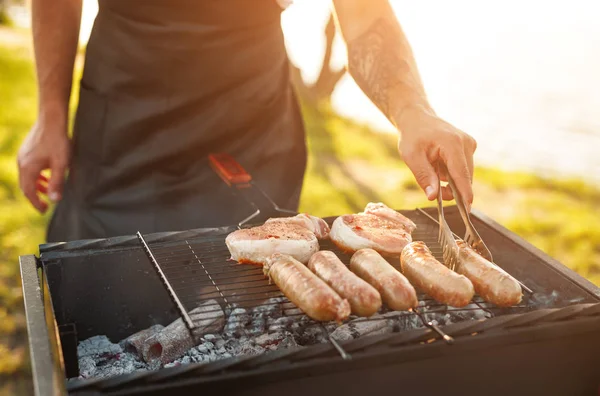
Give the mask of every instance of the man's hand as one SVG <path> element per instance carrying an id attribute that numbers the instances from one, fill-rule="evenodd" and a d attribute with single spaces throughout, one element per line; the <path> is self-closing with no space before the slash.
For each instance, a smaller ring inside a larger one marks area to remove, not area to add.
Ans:
<path id="1" fill-rule="evenodd" d="M 437 198 L 439 184 L 437 172 L 437 164 L 441 162 L 446 167 L 465 203 L 470 207 L 473 201 L 472 181 L 473 177 L 473 155 L 477 146 L 475 139 L 436 116 L 432 111 L 417 107 L 406 110 L 398 119 L 401 136 L 399 144 L 399 150 L 405 162 L 413 173 L 417 182 L 424 191 L 430 201 Z M 444 187 L 442 193 L 445 200 L 453 199 L 452 192 L 448 187 Z M 447 181 L 447 176 L 442 172 L 441 177 L 443 181 Z"/>
<path id="2" fill-rule="evenodd" d="M 37 121 L 25 139 L 18 153 L 19 182 L 22 191 L 35 208 L 41 213 L 45 213 L 48 207 L 48 203 L 41 199 L 40 194 L 47 194 L 51 201 L 56 202 L 62 198 L 63 186 L 65 178 L 65 172 L 68 166 L 70 158 L 70 145 L 66 130 L 66 126 L 59 123 L 43 122 Z M 49 181 L 41 172 L 48 169 L 51 173 Z"/>
<path id="3" fill-rule="evenodd" d="M 473 193 L 471 185 L 473 177 L 473 156 L 476 146 L 474 139 L 436 116 L 428 101 L 411 48 L 396 18 L 388 0 L 333 0 L 334 8 L 340 29 L 348 48 L 348 71 L 362 90 L 399 130 L 401 137 L 399 149 L 410 169 L 430 200 L 435 199 L 438 192 L 437 164 L 441 161 L 445 165 L 453 179 L 465 203 L 470 206 L 473 200 Z M 443 199 L 453 199 L 451 189 L 443 188 Z M 441 173 L 442 180 L 447 179 L 446 175 Z"/>
<path id="4" fill-rule="evenodd" d="M 43 213 L 47 211 L 48 205 L 38 194 L 47 194 L 51 201 L 55 202 L 62 199 L 65 172 L 70 160 L 70 144 L 67 132 L 69 114 L 68 107 L 70 99 L 74 62 L 77 49 L 82 8 L 82 0 L 55 0 L 51 2 L 40 0 L 32 0 L 31 5 L 33 41 L 38 85 L 39 111 L 38 119 L 24 141 L 18 153 L 19 181 L 22 191 L 37 210 Z M 42 171 L 50 169 L 51 174 L 49 181 L 42 175 Z"/>

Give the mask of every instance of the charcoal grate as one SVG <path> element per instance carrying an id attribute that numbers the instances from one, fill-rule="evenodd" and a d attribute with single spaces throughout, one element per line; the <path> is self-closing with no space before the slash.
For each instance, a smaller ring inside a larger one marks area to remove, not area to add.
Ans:
<path id="1" fill-rule="evenodd" d="M 143 235 L 137 234 L 140 240 L 188 326 L 192 332 L 201 322 L 212 319 L 205 314 L 199 318 L 193 317 L 192 310 L 208 300 L 216 300 L 228 316 L 229 321 L 235 320 L 236 308 L 249 309 L 277 304 L 283 304 L 286 316 L 299 320 L 305 315 L 284 296 L 275 284 L 271 284 L 262 273 L 262 268 L 250 265 L 242 265 L 231 259 L 225 243 L 226 234 L 201 239 L 146 243 Z M 510 308 L 500 308 L 476 296 L 469 306 L 461 308 L 450 307 L 440 303 L 420 292 L 419 296 L 420 306 L 415 311 L 391 312 L 384 307 L 382 313 L 386 313 L 386 318 L 379 317 L 354 319 L 355 324 L 357 321 L 374 321 L 413 315 L 417 315 L 426 326 L 437 332 L 439 336 L 451 342 L 438 327 L 427 319 L 427 314 L 442 313 L 458 313 L 481 309 L 490 317 L 511 313 L 518 313 L 529 308 L 527 291 L 521 303 Z M 408 215 L 418 227 L 412 234 L 413 240 L 425 242 L 437 259 L 442 261 L 442 250 L 437 238 L 439 229 L 435 219 L 422 211 L 411 211 Z M 320 241 L 320 249 L 334 251 L 344 263 L 348 264 L 351 256 L 341 251 L 330 240 Z M 400 266 L 399 259 L 387 259 L 398 270 Z M 221 314 L 221 310 L 214 310 L 215 317 Z M 531 291 L 525 285 L 524 290 Z"/>

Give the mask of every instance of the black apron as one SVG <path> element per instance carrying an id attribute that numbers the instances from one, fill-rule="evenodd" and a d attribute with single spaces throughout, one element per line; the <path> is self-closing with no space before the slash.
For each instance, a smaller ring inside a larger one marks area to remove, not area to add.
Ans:
<path id="1" fill-rule="evenodd" d="M 98 13 L 87 48 L 73 138 L 73 156 L 62 202 L 58 204 L 48 230 L 47 240 L 52 242 L 132 234 L 138 231 L 146 233 L 235 224 L 248 215 L 250 210 L 209 167 L 207 156 L 213 152 L 230 153 L 250 172 L 258 185 L 281 207 L 297 210 L 306 164 L 306 149 L 303 123 L 289 77 L 289 66 L 280 23 L 281 7 L 273 0 L 100 0 Z"/>

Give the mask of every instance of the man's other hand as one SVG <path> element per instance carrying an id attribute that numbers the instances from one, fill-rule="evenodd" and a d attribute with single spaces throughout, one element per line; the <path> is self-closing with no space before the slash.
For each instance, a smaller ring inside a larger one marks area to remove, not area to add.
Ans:
<path id="1" fill-rule="evenodd" d="M 418 184 L 424 191 L 429 200 L 433 200 L 437 197 L 439 184 L 436 164 L 440 161 L 445 164 L 461 195 L 469 210 L 473 200 L 472 182 L 473 178 L 473 155 L 477 146 L 475 139 L 441 119 L 430 110 L 418 107 L 413 107 L 404 111 L 398 121 L 401 137 L 399 144 L 399 150 L 405 162 L 413 173 Z M 442 195 L 445 200 L 452 200 L 453 196 L 450 187 L 443 187 Z M 442 181 L 447 181 L 446 174 L 441 174 Z"/>
<path id="2" fill-rule="evenodd" d="M 65 174 L 70 158 L 70 143 L 66 131 L 66 123 L 44 122 L 38 120 L 25 139 L 18 153 L 17 160 L 19 172 L 19 181 L 21 190 L 36 209 L 43 214 L 48 210 L 48 203 L 41 199 L 41 195 L 47 195 L 52 202 L 58 202 L 62 197 Z M 50 170 L 50 179 L 46 178 L 41 172 L 45 170 Z"/>

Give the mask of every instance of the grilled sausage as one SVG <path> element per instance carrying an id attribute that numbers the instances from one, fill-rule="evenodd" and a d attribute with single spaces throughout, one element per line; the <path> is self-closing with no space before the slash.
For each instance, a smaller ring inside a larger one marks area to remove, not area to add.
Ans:
<path id="1" fill-rule="evenodd" d="M 276 253 L 267 259 L 262 271 L 279 287 L 283 294 L 307 315 L 316 321 L 330 321 L 334 320 L 340 322 L 347 318 L 350 314 L 350 305 L 348 301 L 342 298 L 322 280 L 309 270 L 305 265 L 288 255 Z"/>
<path id="2" fill-rule="evenodd" d="M 350 261 L 350 270 L 373 286 L 379 291 L 384 302 L 393 310 L 406 310 L 418 306 L 418 301 L 414 287 L 409 282 L 403 275 L 390 264 L 378 253 L 372 249 L 367 248 L 358 250 L 352 257 Z"/>
<path id="3" fill-rule="evenodd" d="M 455 307 L 462 307 L 467 305 L 473 297 L 474 293 L 473 285 L 469 279 L 451 270 L 436 259 L 423 241 L 416 241 L 407 245 L 403 250 L 401 256 L 401 263 L 402 271 L 411 283 L 439 302 Z"/>
<path id="4" fill-rule="evenodd" d="M 521 302 L 522 296 L 522 292 L 521 287 L 517 280 L 481 256 L 463 241 L 457 241 L 459 248 L 459 261 L 455 271 L 465 276 L 471 281 L 477 293 L 485 300 L 501 307 L 507 307 L 515 305 Z"/>
<path id="5" fill-rule="evenodd" d="M 308 263 L 308 268 L 324 281 L 342 297 L 349 301 L 352 313 L 359 316 L 370 316 L 376 313 L 382 305 L 381 297 L 378 291 L 372 286 L 349 270 L 333 252 L 329 251 L 319 251 L 312 256 Z"/>

